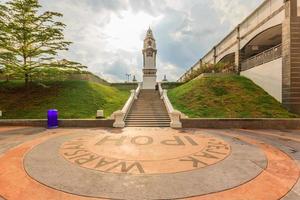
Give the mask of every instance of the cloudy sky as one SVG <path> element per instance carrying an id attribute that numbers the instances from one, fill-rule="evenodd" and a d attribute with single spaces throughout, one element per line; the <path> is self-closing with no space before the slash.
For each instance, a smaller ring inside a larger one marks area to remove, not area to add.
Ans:
<path id="1" fill-rule="evenodd" d="M 40 0 L 44 10 L 58 11 L 64 14 L 62 21 L 67 24 L 66 35 L 67 39 L 74 42 L 71 47 L 69 52 L 64 53 L 64 57 L 80 62 L 88 67 L 90 71 L 110 81 L 124 81 L 126 78 L 125 73 L 135 74 L 140 81 L 142 77 L 142 55 L 141 51 L 146 31 L 150 25 L 153 30 L 157 42 L 158 50 L 158 77 L 160 81 L 165 73 L 169 80 L 175 81 L 194 63 L 201 57 L 229 32 L 264 0 L 50 0 Z"/>

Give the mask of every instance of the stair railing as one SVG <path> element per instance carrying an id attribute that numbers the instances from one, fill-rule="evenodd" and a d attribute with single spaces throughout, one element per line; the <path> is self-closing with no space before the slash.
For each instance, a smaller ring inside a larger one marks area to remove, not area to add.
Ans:
<path id="1" fill-rule="evenodd" d="M 138 97 L 142 87 L 142 84 L 140 83 L 139 82 L 138 87 L 136 90 L 131 90 L 131 94 L 129 98 L 125 104 L 122 110 L 119 110 L 113 113 L 111 117 L 111 119 L 114 119 L 115 121 L 113 125 L 113 127 L 118 128 L 124 128 L 125 126 L 125 118 L 128 113 L 130 110 L 135 100 L 139 98 Z"/>
<path id="2" fill-rule="evenodd" d="M 185 115 L 178 111 L 174 109 L 168 97 L 167 92 L 169 91 L 162 89 L 161 83 L 159 83 L 159 91 L 161 98 L 163 101 L 165 105 L 169 115 L 171 121 L 170 126 L 172 128 L 182 128 L 181 118 L 186 117 Z"/>

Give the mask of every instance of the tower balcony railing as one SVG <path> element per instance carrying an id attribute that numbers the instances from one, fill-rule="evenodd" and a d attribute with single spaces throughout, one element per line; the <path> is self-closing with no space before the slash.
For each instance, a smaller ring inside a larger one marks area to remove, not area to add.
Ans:
<path id="1" fill-rule="evenodd" d="M 282 44 L 280 44 L 278 45 L 273 47 L 254 56 L 242 61 L 241 66 L 241 70 L 244 71 L 260 65 L 267 63 L 282 57 Z"/>

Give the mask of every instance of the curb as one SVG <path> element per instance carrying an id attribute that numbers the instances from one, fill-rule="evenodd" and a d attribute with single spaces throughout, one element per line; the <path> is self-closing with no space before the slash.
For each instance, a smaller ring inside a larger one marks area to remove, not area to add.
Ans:
<path id="1" fill-rule="evenodd" d="M 259 118 L 255 119 L 181 119 L 182 124 L 183 128 L 200 128 L 221 129 L 280 129 L 300 129 L 300 119 L 278 119 Z"/>
<path id="2" fill-rule="evenodd" d="M 59 120 L 59 127 L 83 127 L 81 128 L 88 127 L 113 127 L 114 120 L 107 119 L 101 120 L 77 119 L 79 120 L 69 119 L 65 119 L 63 120 Z M 43 127 L 47 127 L 47 120 L 45 119 L 20 119 L 22 120 L 16 119 L 12 119 L 14 120 L 0 120 L 0 126 L 24 126 Z"/>

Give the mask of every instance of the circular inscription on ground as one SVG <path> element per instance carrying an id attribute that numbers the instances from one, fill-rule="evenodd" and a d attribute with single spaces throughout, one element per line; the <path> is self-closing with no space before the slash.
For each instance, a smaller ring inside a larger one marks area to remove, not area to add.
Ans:
<path id="1" fill-rule="evenodd" d="M 64 143 L 60 149 L 60 154 L 67 160 L 72 163 L 81 167 L 87 168 L 104 172 L 115 173 L 123 173 L 139 175 L 148 174 L 154 174 L 173 173 L 193 170 L 205 167 L 221 161 L 229 155 L 231 150 L 229 144 L 218 138 L 210 136 L 206 134 L 185 134 L 172 130 L 172 133 L 159 132 L 159 130 L 154 130 L 150 132 L 140 132 L 136 131 L 132 133 L 114 134 L 100 133 L 96 135 L 79 137 Z"/>

